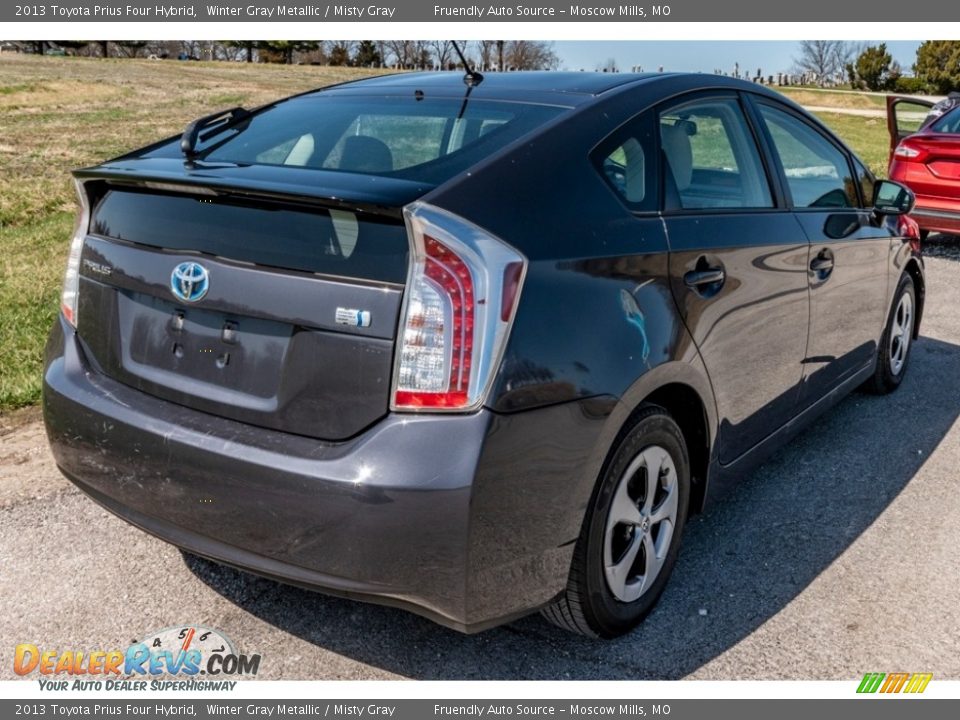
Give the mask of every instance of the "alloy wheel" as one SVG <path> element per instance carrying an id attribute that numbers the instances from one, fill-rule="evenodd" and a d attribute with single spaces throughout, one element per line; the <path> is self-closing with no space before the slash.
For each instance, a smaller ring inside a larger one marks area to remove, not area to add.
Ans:
<path id="1" fill-rule="evenodd" d="M 894 314 L 890 330 L 889 347 L 889 364 L 891 373 L 895 376 L 899 375 L 905 364 L 913 331 L 913 301 L 911 296 L 908 292 L 904 292 L 900 299 Z"/>
<path id="2" fill-rule="evenodd" d="M 628 466 L 618 482 L 607 518 L 604 539 L 604 572 L 609 589 L 616 599 L 622 602 L 633 602 L 640 598 L 653 584 L 660 572 L 668 553 L 677 519 L 679 489 L 676 469 L 670 453 L 662 447 L 654 445 L 644 448 Z"/>

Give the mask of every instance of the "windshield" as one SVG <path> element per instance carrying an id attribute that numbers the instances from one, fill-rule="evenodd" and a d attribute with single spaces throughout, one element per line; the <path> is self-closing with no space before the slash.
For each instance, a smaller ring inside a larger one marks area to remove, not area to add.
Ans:
<path id="1" fill-rule="evenodd" d="M 407 96 L 309 96 L 281 103 L 203 141 L 197 149 L 203 162 L 288 166 L 388 176 L 433 183 L 447 180 L 561 113 L 564 108 L 509 102 L 453 98 L 424 99 L 421 93 Z"/>

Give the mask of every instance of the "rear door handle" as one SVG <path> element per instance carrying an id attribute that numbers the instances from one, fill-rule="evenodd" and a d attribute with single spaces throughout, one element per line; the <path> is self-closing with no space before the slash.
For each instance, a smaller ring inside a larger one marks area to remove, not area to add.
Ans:
<path id="1" fill-rule="evenodd" d="M 687 272 L 684 276 L 684 282 L 688 287 L 695 288 L 710 285 L 723 283 L 725 279 L 725 271 L 719 268 L 710 268 L 703 270 L 696 270 Z"/>

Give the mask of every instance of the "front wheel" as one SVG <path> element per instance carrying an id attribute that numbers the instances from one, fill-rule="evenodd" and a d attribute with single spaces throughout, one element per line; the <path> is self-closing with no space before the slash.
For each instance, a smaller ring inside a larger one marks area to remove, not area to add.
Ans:
<path id="1" fill-rule="evenodd" d="M 894 298 L 892 309 L 878 348 L 877 365 L 874 374 L 866 384 L 866 389 L 876 394 L 886 394 L 895 390 L 901 383 L 906 371 L 913 339 L 916 317 L 916 298 L 913 280 L 909 274 L 904 273 L 899 282 Z"/>
<path id="2" fill-rule="evenodd" d="M 546 618 L 561 627 L 588 636 L 611 638 L 624 634 L 637 625 L 653 608 L 666 585 L 676 560 L 689 502 L 690 476 L 688 453 L 682 432 L 670 415 L 661 407 L 649 406 L 642 410 L 617 445 L 595 492 L 576 547 L 567 588 L 563 596 L 543 611 Z"/>

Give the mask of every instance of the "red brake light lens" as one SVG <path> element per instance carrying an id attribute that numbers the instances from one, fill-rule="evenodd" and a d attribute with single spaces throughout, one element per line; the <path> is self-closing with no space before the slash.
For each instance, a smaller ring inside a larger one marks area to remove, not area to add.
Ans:
<path id="1" fill-rule="evenodd" d="M 517 303 L 526 265 L 522 256 L 503 242 L 459 217 L 422 203 L 417 203 L 404 209 L 411 241 L 411 262 L 397 347 L 391 408 L 395 410 L 468 410 L 477 408 L 482 403 L 500 361 Z"/>

